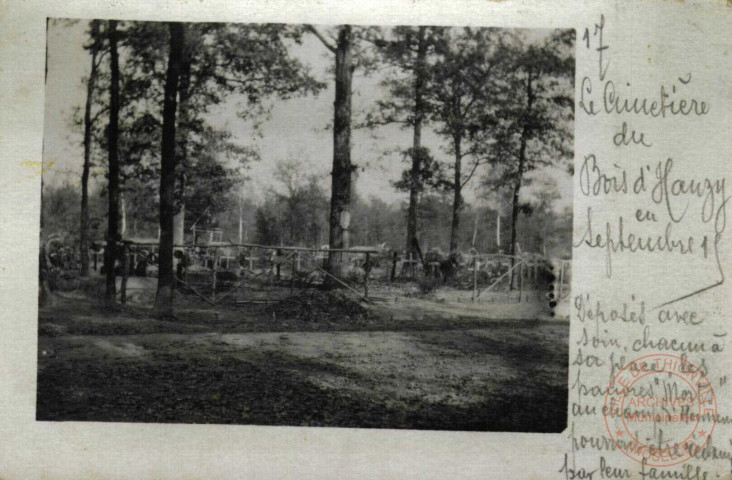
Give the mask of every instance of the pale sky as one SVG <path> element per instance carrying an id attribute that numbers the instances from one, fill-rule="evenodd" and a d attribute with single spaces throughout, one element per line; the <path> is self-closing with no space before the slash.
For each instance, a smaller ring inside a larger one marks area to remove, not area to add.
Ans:
<path id="1" fill-rule="evenodd" d="M 238 98 L 230 96 L 208 116 L 208 121 L 214 126 L 225 127 L 232 132 L 237 143 L 256 147 L 260 153 L 261 161 L 252 163 L 247 174 L 253 179 L 242 186 L 255 199 L 259 199 L 273 181 L 273 173 L 276 161 L 295 157 L 308 166 L 308 173 L 317 173 L 326 192 L 330 190 L 330 167 L 332 163 L 332 131 L 326 128 L 332 122 L 334 91 L 331 74 L 327 70 L 334 61 L 333 56 L 313 35 L 306 35 L 302 46 L 293 47 L 292 54 L 311 67 L 312 74 L 329 85 L 317 96 L 310 96 L 283 101 L 275 99 L 271 117 L 262 127 L 262 138 L 254 137 L 251 123 L 236 117 Z M 48 69 L 44 134 L 44 182 L 56 185 L 64 183 L 79 184 L 83 159 L 81 127 L 73 127 L 71 120 L 74 108 L 84 106 L 86 92 L 81 81 L 90 71 L 90 57 L 82 47 L 88 22 L 80 21 L 72 25 L 62 22 L 51 26 L 48 35 Z M 400 153 L 385 155 L 385 151 L 410 148 L 413 133 L 393 125 L 369 131 L 356 129 L 352 134 L 352 162 L 367 168 L 359 174 L 356 187 L 358 194 L 366 200 L 374 196 L 388 202 L 406 199 L 406 194 L 395 190 L 390 182 L 398 179 L 406 166 Z M 355 120 L 360 112 L 365 112 L 382 93 L 378 85 L 380 78 L 379 73 L 366 77 L 357 70 L 353 82 L 353 111 Z M 549 168 L 534 172 L 535 176 L 548 175 L 556 179 L 562 195 L 555 208 L 559 209 L 571 204 L 572 179 L 562 168 Z M 423 142 L 437 159 L 449 162 L 451 157 L 443 150 L 448 142 L 427 128 L 423 136 Z M 471 203 L 475 201 L 479 177 L 477 172 L 464 191 L 464 198 Z M 530 37 L 541 38 L 549 31 L 531 31 Z M 529 198 L 532 189 L 526 188 L 522 197 Z M 104 181 L 102 176 L 95 181 Z"/>

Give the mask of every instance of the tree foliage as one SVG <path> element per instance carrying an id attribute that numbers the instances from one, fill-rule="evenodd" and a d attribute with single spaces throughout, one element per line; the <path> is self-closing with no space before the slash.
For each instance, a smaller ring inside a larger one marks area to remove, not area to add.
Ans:
<path id="1" fill-rule="evenodd" d="M 185 24 L 176 85 L 167 91 L 172 39 L 168 23 L 116 21 L 116 62 L 112 62 L 109 22 L 91 22 L 84 47 L 91 57 L 91 75 L 84 79 L 88 102 L 73 115 L 78 129 L 84 128 L 85 151 L 81 211 L 67 238 L 79 239 L 82 257 L 86 249 L 81 233 L 107 221 L 114 238 L 117 185 L 134 235 L 154 236 L 170 191 L 158 187 L 162 176 L 171 181 L 174 212 L 185 211 L 188 225 L 204 215 L 247 238 L 250 231 L 259 243 L 341 248 L 387 242 L 390 248 L 409 251 L 417 237 L 423 250 L 438 248 L 454 253 L 472 246 L 487 251 L 514 250 L 519 236 L 523 250 L 560 251 L 565 231 L 572 218 L 556 210 L 557 188 L 535 173 L 566 170 L 572 155 L 574 32 L 557 31 L 540 41 L 531 41 L 522 32 L 505 29 L 405 26 L 384 28 L 343 25 L 331 27 L 213 23 Z M 222 109 L 234 110 L 259 136 L 276 102 L 318 93 L 327 86 L 315 77 L 298 49 L 307 35 L 314 35 L 331 59 L 333 102 L 333 152 L 330 189 L 306 170 L 312 161 L 288 159 L 275 164 L 275 182 L 257 198 L 246 181 L 247 169 L 256 161 L 270 162 L 251 144 L 242 144 L 231 129 L 215 120 Z M 373 128 L 393 124 L 413 133 L 410 143 L 405 135 L 391 160 L 406 167 L 388 180 L 394 188 L 409 194 L 405 201 L 358 197 L 356 172 L 373 168 L 352 157 L 352 130 L 362 126 Z M 352 98 L 357 96 L 361 75 L 378 74 L 371 109 L 363 122 L 353 121 Z M 86 186 L 96 180 L 108 202 L 107 215 L 93 210 Z M 176 114 L 163 156 L 165 112 L 175 100 Z M 482 178 L 481 191 L 472 206 L 465 191 L 476 178 Z M 331 251 L 329 266 L 334 273 L 346 264 Z M 52 193 L 63 206 L 71 192 L 58 190 Z M 44 204 L 44 215 L 68 216 L 64 213 Z M 115 106 L 112 93 L 115 82 L 119 93 Z M 49 221 L 52 228 L 66 228 Z"/>
<path id="2" fill-rule="evenodd" d="M 283 25 L 261 24 L 196 23 L 187 25 L 186 54 L 190 57 L 189 87 L 185 109 L 179 116 L 176 143 L 177 184 L 176 200 L 179 206 L 193 200 L 193 214 L 208 207 L 220 212 L 231 198 L 231 189 L 214 190 L 209 202 L 201 202 L 211 186 L 233 186 L 248 163 L 258 159 L 258 154 L 252 147 L 235 143 L 229 131 L 214 127 L 206 120 L 211 111 L 223 102 L 241 100 L 237 115 L 243 119 L 265 120 L 272 104 L 269 99 L 287 99 L 297 95 L 317 94 L 324 86 L 309 73 L 309 68 L 288 54 L 288 44 L 301 42 L 302 33 Z M 169 33 L 165 24 L 154 22 L 123 22 L 120 26 L 121 66 L 120 154 L 123 189 L 137 188 L 147 182 L 155 183 L 160 174 L 160 151 L 156 147 L 161 141 L 163 88 L 168 51 L 167 47 Z M 99 116 L 108 110 L 108 98 L 103 89 L 108 80 L 108 72 L 101 70 L 95 110 Z M 96 139 L 101 151 L 107 150 L 103 124 L 96 127 Z M 212 168 L 213 157 L 223 168 Z M 104 158 L 97 158 L 95 165 L 104 166 Z M 210 175 L 222 175 L 216 179 Z"/>
<path id="3" fill-rule="evenodd" d="M 520 193 L 526 174 L 538 168 L 558 165 L 572 158 L 573 83 L 574 61 L 572 53 L 574 39 L 573 32 L 557 31 L 541 44 L 530 44 L 518 36 L 512 44 L 506 46 L 506 54 L 509 60 L 507 81 L 503 89 L 502 100 L 494 115 L 488 121 L 494 126 L 490 141 L 484 141 L 486 153 L 501 166 L 502 175 L 498 181 L 513 187 L 512 213 L 511 254 L 515 253 L 516 225 L 518 217 L 521 212 Z"/>
<path id="4" fill-rule="evenodd" d="M 268 192 L 264 204 L 257 209 L 256 228 L 258 242 L 270 245 L 293 245 L 321 247 L 327 238 L 328 226 L 327 220 L 329 200 L 327 194 L 319 184 L 319 176 L 304 174 L 305 162 L 291 158 L 277 162 L 274 175 L 276 183 Z"/>

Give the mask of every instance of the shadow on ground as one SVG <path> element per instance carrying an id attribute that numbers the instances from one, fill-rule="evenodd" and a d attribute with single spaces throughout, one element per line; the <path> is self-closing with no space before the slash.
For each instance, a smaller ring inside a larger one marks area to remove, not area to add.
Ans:
<path id="1" fill-rule="evenodd" d="M 567 387 L 535 386 L 528 395 L 507 382 L 503 383 L 500 395 L 488 397 L 484 401 L 463 406 L 422 402 L 412 399 L 387 402 L 377 396 L 365 394 L 360 395 L 317 386 L 287 371 L 288 362 L 270 357 L 272 363 L 262 365 L 230 358 L 182 361 L 178 358 L 161 359 L 155 364 L 124 362 L 96 365 L 88 362 L 76 361 L 45 368 L 38 380 L 37 420 L 124 422 L 198 423 L 421 429 L 440 430 L 561 432 L 566 424 Z"/>
<path id="2" fill-rule="evenodd" d="M 37 420 L 50 421 L 197 423 L 485 431 L 561 432 L 566 427 L 567 403 L 568 323 L 539 321 L 429 320 L 426 328 L 409 328 L 405 322 L 392 329 L 376 330 L 374 326 L 389 327 L 391 318 L 372 318 L 372 325 L 349 323 L 346 331 L 277 331 L 286 320 L 274 324 L 253 314 L 241 314 L 241 321 L 213 316 L 197 323 L 193 312 L 177 322 L 158 322 L 139 312 L 101 312 L 89 305 L 41 312 L 40 321 Z"/>

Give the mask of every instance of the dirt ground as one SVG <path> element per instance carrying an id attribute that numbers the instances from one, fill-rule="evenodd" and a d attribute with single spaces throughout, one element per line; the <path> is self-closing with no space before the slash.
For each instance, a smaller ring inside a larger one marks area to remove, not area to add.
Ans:
<path id="1" fill-rule="evenodd" d="M 55 307 L 39 311 L 37 420 L 61 420 L 288 425 L 453 430 L 561 432 L 566 426 L 567 400 L 568 323 L 544 316 L 534 302 L 516 303 L 455 304 L 437 299 L 406 298 L 367 306 L 367 314 L 317 321 L 278 317 L 268 304 L 216 310 L 205 308 L 178 309 L 177 318 L 162 322 L 151 317 L 145 309 L 132 307 L 110 312 L 79 295 L 57 298 Z"/>

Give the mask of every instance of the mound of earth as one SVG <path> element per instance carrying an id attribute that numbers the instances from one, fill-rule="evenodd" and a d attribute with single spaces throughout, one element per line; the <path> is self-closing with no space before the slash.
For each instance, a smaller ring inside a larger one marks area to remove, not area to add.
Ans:
<path id="1" fill-rule="evenodd" d="M 303 290 L 296 295 L 283 300 L 269 307 L 271 311 L 276 317 L 309 322 L 360 322 L 366 319 L 368 315 L 367 309 L 358 302 L 350 298 L 342 292 L 334 291 Z"/>

